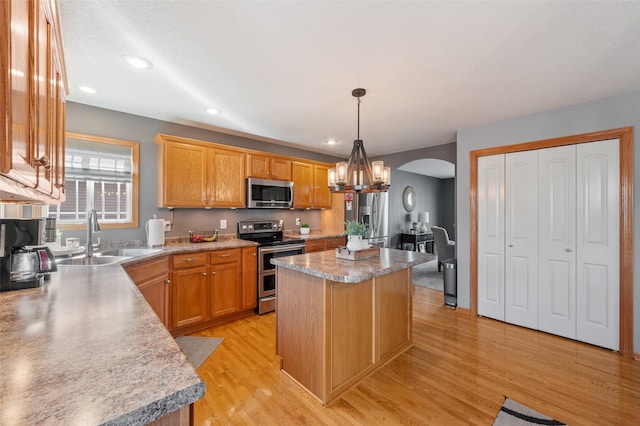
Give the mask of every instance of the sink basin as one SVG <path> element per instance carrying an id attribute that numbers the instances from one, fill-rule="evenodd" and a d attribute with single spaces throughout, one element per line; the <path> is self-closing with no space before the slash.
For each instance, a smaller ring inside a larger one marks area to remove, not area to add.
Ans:
<path id="1" fill-rule="evenodd" d="M 162 251 L 162 249 L 152 248 L 123 248 L 104 252 L 99 256 L 103 257 L 108 256 L 118 256 L 135 257 L 147 255 L 160 252 Z"/>
<path id="2" fill-rule="evenodd" d="M 95 256 L 93 257 L 70 258 L 68 259 L 58 259 L 56 262 L 58 266 L 103 266 L 112 264 L 117 263 L 121 261 L 126 260 L 131 258 L 131 256 Z"/>

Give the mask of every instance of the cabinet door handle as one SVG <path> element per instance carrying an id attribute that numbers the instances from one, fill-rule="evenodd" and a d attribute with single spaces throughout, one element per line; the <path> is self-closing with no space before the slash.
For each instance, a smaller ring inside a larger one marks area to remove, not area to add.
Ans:
<path id="1" fill-rule="evenodd" d="M 34 160 L 37 165 L 40 166 L 45 167 L 45 169 L 50 169 L 51 165 L 50 164 L 49 159 L 46 154 L 44 155 L 43 155 L 39 158 L 35 158 Z"/>
<path id="2" fill-rule="evenodd" d="M 216 275 L 216 272 L 214 271 L 210 273 L 212 274 L 210 275 Z"/>
<path id="3" fill-rule="evenodd" d="M 166 284 L 170 284 L 171 282 L 172 281 L 168 279 L 166 280 L 165 281 Z"/>
<path id="4" fill-rule="evenodd" d="M 188 263 L 193 262 L 197 260 L 196 258 L 188 258 L 184 260 L 184 261 Z"/>
<path id="5" fill-rule="evenodd" d="M 226 258 L 231 256 L 231 254 L 223 254 L 218 257 L 222 258 Z"/>
<path id="6" fill-rule="evenodd" d="M 255 253 L 253 253 L 253 256 L 255 257 L 258 255 Z"/>
<path id="7" fill-rule="evenodd" d="M 202 276 L 206 276 L 207 275 L 205 271 L 204 273 L 203 271 Z"/>

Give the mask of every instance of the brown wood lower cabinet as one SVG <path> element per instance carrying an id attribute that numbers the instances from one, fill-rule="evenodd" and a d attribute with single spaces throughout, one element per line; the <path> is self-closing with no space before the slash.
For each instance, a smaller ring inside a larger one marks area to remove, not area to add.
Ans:
<path id="1" fill-rule="evenodd" d="M 124 268 L 165 326 L 175 335 L 188 333 L 207 328 L 213 325 L 251 315 L 257 303 L 257 247 L 232 248 L 231 249 L 196 252 L 175 255 L 137 264 Z"/>
<path id="2" fill-rule="evenodd" d="M 169 259 L 165 257 L 161 259 L 151 261 L 125 268 L 128 274 L 136 284 L 139 290 L 152 308 L 166 327 L 170 328 L 169 305 L 169 294 L 170 290 L 169 269 Z"/>
<path id="3" fill-rule="evenodd" d="M 257 281 L 256 247 L 247 247 L 183 254 L 172 256 L 172 298 L 171 302 L 172 316 L 172 334 L 177 335 L 184 334 L 207 328 L 217 324 L 252 315 L 256 305 Z"/>
<path id="4" fill-rule="evenodd" d="M 308 240 L 305 243 L 305 252 L 309 253 L 327 250 L 333 250 L 338 247 L 345 245 L 345 237 L 330 237 L 332 238 L 327 238 Z"/>

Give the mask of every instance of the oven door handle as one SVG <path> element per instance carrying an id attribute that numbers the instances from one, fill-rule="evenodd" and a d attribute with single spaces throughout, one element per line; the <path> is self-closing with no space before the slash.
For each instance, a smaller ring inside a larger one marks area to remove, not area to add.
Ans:
<path id="1" fill-rule="evenodd" d="M 302 248 L 305 248 L 305 244 L 284 244 L 286 245 L 282 245 L 270 247 L 260 247 L 259 249 L 260 253 L 268 253 L 288 251 L 293 251 L 298 250 Z"/>

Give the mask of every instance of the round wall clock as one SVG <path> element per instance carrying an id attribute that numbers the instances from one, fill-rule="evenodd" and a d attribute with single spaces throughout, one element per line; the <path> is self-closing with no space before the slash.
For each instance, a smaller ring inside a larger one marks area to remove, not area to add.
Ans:
<path id="1" fill-rule="evenodd" d="M 414 189 L 410 186 L 406 186 L 403 192 L 403 203 L 404 209 L 408 212 L 414 211 L 416 198 Z"/>

